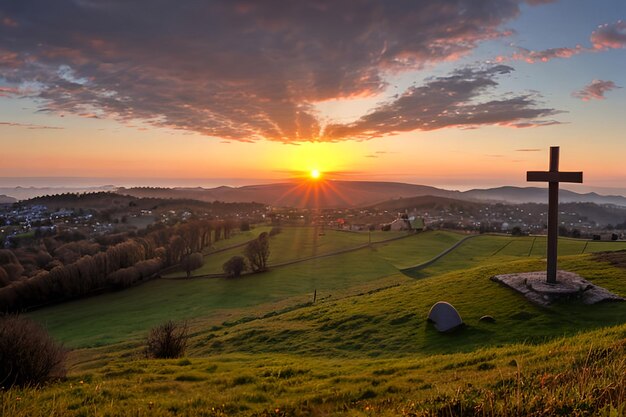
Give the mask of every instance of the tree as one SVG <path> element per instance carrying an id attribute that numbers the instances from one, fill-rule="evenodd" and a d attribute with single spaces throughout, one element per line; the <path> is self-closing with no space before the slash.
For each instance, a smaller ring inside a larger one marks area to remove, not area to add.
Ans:
<path id="1" fill-rule="evenodd" d="M 267 232 L 264 232 L 260 234 L 258 238 L 248 243 L 245 249 L 244 253 L 248 260 L 252 271 L 257 272 L 265 271 L 267 268 L 267 260 L 270 254 L 269 241 L 269 236 Z"/>
<path id="2" fill-rule="evenodd" d="M 242 272 L 246 270 L 247 266 L 245 260 L 242 256 L 232 256 L 228 261 L 223 264 L 223 269 L 226 274 L 230 277 L 236 278 L 240 276 Z"/>
<path id="3" fill-rule="evenodd" d="M 203 266 L 203 258 L 202 253 L 196 252 L 189 255 L 183 259 L 182 265 L 187 274 L 187 278 L 190 278 L 192 271 L 197 269 Z"/>
<path id="4" fill-rule="evenodd" d="M 522 236 L 523 234 L 523 232 L 519 226 L 514 226 L 516 227 L 513 227 L 511 232 L 512 236 Z"/>

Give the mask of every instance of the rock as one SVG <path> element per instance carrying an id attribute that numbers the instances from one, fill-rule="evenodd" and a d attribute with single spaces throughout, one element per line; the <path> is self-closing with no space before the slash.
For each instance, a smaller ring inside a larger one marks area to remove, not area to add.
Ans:
<path id="1" fill-rule="evenodd" d="M 454 329 L 463 324 L 463 322 L 457 310 L 450 304 L 444 301 L 440 301 L 433 305 L 430 310 L 428 316 L 428 320 L 434 323 L 435 328 L 440 332 L 446 332 Z"/>
<path id="2" fill-rule="evenodd" d="M 584 304 L 595 304 L 600 302 L 613 301 L 624 301 L 624 298 L 612 293 L 607 290 L 584 279 L 575 273 L 559 270 L 557 273 L 557 284 L 548 284 L 546 281 L 546 271 L 499 275 L 495 276 L 490 279 L 508 287 L 522 294 L 533 303 L 542 306 L 547 306 L 558 300 L 576 299 L 580 300 Z"/>
<path id="3" fill-rule="evenodd" d="M 495 321 L 496 321 L 494 317 L 490 315 L 483 315 L 479 320 L 479 321 L 484 322 L 491 323 L 495 323 Z"/>

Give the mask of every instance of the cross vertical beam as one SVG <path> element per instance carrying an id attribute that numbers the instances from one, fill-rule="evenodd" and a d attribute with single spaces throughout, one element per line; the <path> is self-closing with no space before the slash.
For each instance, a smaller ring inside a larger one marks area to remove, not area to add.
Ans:
<path id="1" fill-rule="evenodd" d="M 583 183 L 583 176 L 582 172 L 559 172 L 559 147 L 550 147 L 550 171 L 527 171 L 527 181 L 547 181 L 549 185 L 548 229 L 547 246 L 547 283 L 552 284 L 557 284 L 558 228 L 559 223 L 558 218 L 558 203 L 559 183 L 564 182 Z"/>
<path id="2" fill-rule="evenodd" d="M 557 268 L 558 246 L 558 228 L 559 222 L 558 218 L 559 214 L 558 205 L 559 181 L 550 181 L 549 184 L 548 222 L 547 253 L 547 282 L 554 284 L 557 282 Z M 559 165 L 559 147 L 550 147 L 550 173 L 558 173 Z"/>

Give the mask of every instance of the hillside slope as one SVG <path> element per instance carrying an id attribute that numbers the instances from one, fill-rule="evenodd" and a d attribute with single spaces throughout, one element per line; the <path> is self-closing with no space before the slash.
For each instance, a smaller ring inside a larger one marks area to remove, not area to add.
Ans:
<path id="1" fill-rule="evenodd" d="M 467 415 L 471 416 L 528 415 L 622 415 L 626 407 L 626 302 L 583 307 L 576 303 L 562 303 L 546 309 L 535 307 L 517 294 L 488 280 L 494 273 L 538 269 L 544 264 L 533 259 L 487 266 L 383 286 L 340 299 L 326 298 L 315 304 L 306 303 L 258 315 L 248 315 L 209 328 L 202 320 L 194 320 L 189 358 L 177 360 L 144 360 L 140 340 L 108 347 L 73 352 L 70 378 L 41 390 L 14 390 L 0 393 L 3 414 L 17 417 L 50 415 L 75 416 L 97 412 L 104 415 L 206 416 L 243 415 L 257 416 L 352 415 Z M 562 266 L 622 295 L 626 294 L 625 253 L 564 257 Z M 442 298 L 455 304 L 467 326 L 451 334 L 440 334 L 424 320 L 429 306 Z M 492 314 L 497 322 L 487 324 L 478 320 L 482 314 Z"/>

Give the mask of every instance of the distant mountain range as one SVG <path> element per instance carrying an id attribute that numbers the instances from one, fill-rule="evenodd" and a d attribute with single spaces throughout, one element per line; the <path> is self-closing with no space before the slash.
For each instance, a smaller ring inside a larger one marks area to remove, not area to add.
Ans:
<path id="1" fill-rule="evenodd" d="M 0 204 L 11 204 L 17 201 L 17 199 L 1 194 L 0 195 Z"/>
<path id="2" fill-rule="evenodd" d="M 78 193 L 104 191 L 114 191 L 118 189 L 118 187 L 113 185 L 103 185 L 105 186 L 83 187 L 19 187 L 21 186 L 14 187 L 0 187 L 0 193 L 18 200 L 25 200 L 46 195 L 54 195 L 68 193 Z"/>
<path id="3" fill-rule="evenodd" d="M 502 187 L 485 189 L 475 189 L 460 193 L 467 199 L 486 201 L 492 201 L 514 203 L 543 203 L 547 202 L 548 196 L 548 189 L 536 187 L 519 187 L 506 186 Z M 559 194 L 559 200 L 561 203 L 576 202 L 586 202 L 600 204 L 610 204 L 626 206 L 626 197 L 618 195 L 600 195 L 594 192 L 586 193 L 578 193 L 568 190 L 560 189 Z"/>
<path id="4" fill-rule="evenodd" d="M 82 188 L 42 188 L 30 187 L 0 188 L 0 193 L 21 200 L 28 199 L 36 196 L 80 192 L 111 191 L 136 197 L 191 199 L 210 202 L 216 201 L 229 202 L 256 202 L 275 206 L 332 208 L 343 207 L 364 207 L 395 199 L 425 196 L 443 197 L 467 201 L 490 202 L 499 202 L 516 204 L 527 203 L 547 203 L 548 188 L 530 187 L 515 187 L 509 186 L 485 189 L 475 189 L 467 191 L 453 191 L 429 186 L 392 182 L 352 181 L 341 181 L 323 180 L 314 181 L 289 182 L 237 187 L 224 186 L 213 188 L 157 188 L 151 187 L 119 188 L 112 185 Z M 626 206 L 626 197 L 618 195 L 602 195 L 595 193 L 578 193 L 566 190 L 560 190 L 560 199 L 561 203 L 580 202 Z"/>
<path id="5" fill-rule="evenodd" d="M 429 186 L 390 182 L 348 181 L 329 181 L 310 181 L 247 186 L 241 187 L 193 188 L 121 188 L 116 192 L 138 197 L 189 198 L 205 201 L 244 202 L 258 202 L 276 206 L 332 208 L 341 207 L 364 207 L 394 199 L 424 196 L 430 196 L 452 198 L 457 200 L 498 202 L 518 204 L 525 203 L 547 203 L 548 188 L 528 187 L 502 187 L 487 189 L 475 189 L 463 192 L 447 190 Z M 561 203 L 580 202 L 626 206 L 626 196 L 603 196 L 596 193 L 578 193 L 566 190 L 560 190 L 560 199 Z"/>

